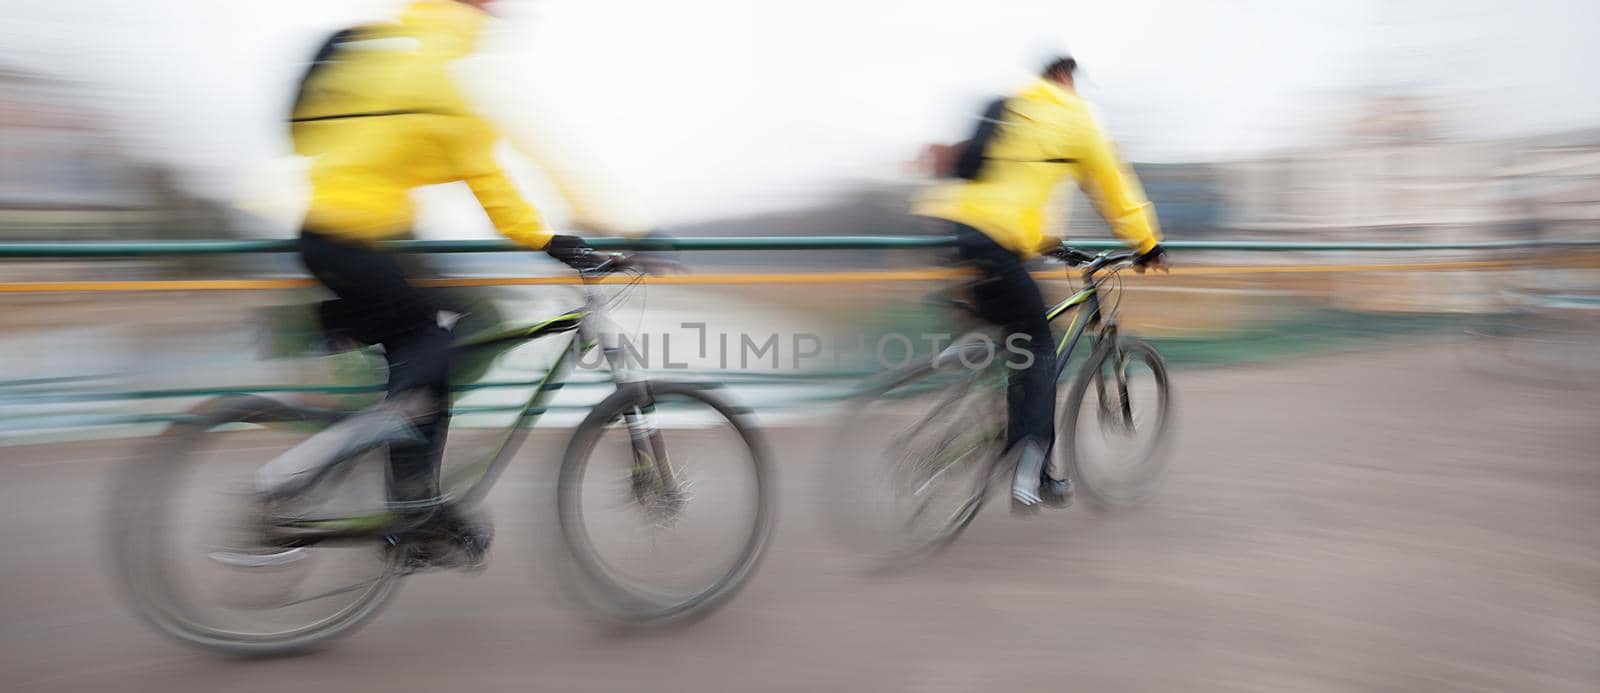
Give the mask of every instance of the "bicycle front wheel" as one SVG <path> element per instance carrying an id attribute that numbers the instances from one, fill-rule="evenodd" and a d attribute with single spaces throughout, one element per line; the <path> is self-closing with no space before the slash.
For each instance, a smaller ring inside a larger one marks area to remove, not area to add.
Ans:
<path id="1" fill-rule="evenodd" d="M 729 599 L 743 586 L 762 556 L 773 526 L 774 491 L 763 441 L 743 415 L 702 386 L 683 383 L 649 382 L 625 385 L 597 406 L 577 429 L 567 449 L 558 484 L 559 523 L 570 559 L 565 583 L 584 604 L 606 619 L 633 624 L 656 624 L 706 615 Z"/>
<path id="2" fill-rule="evenodd" d="M 1091 501 L 1104 507 L 1134 504 L 1149 495 L 1164 468 L 1163 448 L 1168 432 L 1170 397 L 1166 365 L 1154 347 L 1141 339 L 1114 337 L 1104 340 L 1079 371 L 1062 411 L 1055 454 Z"/>

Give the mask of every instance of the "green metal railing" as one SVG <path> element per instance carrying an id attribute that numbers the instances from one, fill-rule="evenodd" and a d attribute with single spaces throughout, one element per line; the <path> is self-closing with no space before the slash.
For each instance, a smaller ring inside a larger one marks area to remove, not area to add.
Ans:
<path id="1" fill-rule="evenodd" d="M 589 242 L 599 250 L 753 251 L 758 250 L 878 250 L 939 248 L 954 245 L 954 237 L 942 236 L 819 236 L 723 237 L 690 237 L 663 239 L 589 238 Z M 0 243 L 0 258 L 114 258 L 296 252 L 297 242 L 289 239 L 265 240 L 78 242 L 26 242 Z M 1262 241 L 1168 241 L 1163 245 L 1173 250 L 1208 251 L 1299 252 L 1351 251 L 1366 252 L 1572 249 L 1600 247 L 1600 239 L 1567 239 L 1428 243 L 1420 242 L 1284 242 Z M 385 247 L 400 253 L 473 253 L 527 251 L 525 247 L 503 240 L 463 240 L 455 241 L 398 241 L 386 243 Z M 1072 246 L 1088 249 L 1104 249 L 1122 247 L 1118 240 L 1072 240 Z"/>

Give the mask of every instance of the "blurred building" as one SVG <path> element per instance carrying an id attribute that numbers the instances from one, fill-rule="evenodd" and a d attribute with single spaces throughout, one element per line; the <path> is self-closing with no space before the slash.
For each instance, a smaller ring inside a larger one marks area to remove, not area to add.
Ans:
<path id="1" fill-rule="evenodd" d="M 1191 238 L 1225 232 L 1227 227 L 1229 201 L 1222 169 L 1218 165 L 1199 163 L 1164 164 L 1136 164 L 1132 166 L 1148 197 L 1157 208 L 1163 233 L 1174 238 Z"/>
<path id="2" fill-rule="evenodd" d="M 1130 164 L 1147 197 L 1155 206 L 1163 236 L 1176 239 L 1193 239 L 1227 234 L 1229 228 L 1231 199 L 1227 189 L 1229 181 L 1222 166 L 1209 163 L 1134 163 Z M 1068 238 L 1106 238 L 1111 236 L 1109 228 L 1086 195 L 1075 188 L 1067 188 L 1070 197 L 1064 234 Z"/>
<path id="3" fill-rule="evenodd" d="M 128 156 L 77 84 L 28 71 L 0 65 L 0 238 L 6 239 L 215 237 L 226 235 L 226 215 L 218 206 L 186 194 L 174 184 L 169 170 Z"/>
<path id="4" fill-rule="evenodd" d="M 1229 199 L 1223 170 L 1214 164 L 1202 163 L 1131 163 L 1132 168 L 1148 198 L 1156 208 L 1161 230 L 1164 236 L 1177 239 L 1192 239 L 1226 232 L 1229 217 Z M 1110 238 L 1110 230 L 1089 199 L 1080 189 L 1068 188 L 1070 199 L 1065 231 L 1066 238 Z"/>
<path id="5" fill-rule="evenodd" d="M 1586 228 L 1555 228 L 1590 225 L 1600 214 L 1600 130 L 1530 138 L 1470 140 L 1444 136 L 1437 110 L 1427 100 L 1409 96 L 1386 96 L 1369 100 L 1328 145 L 1227 164 L 1232 217 L 1228 224 L 1241 231 L 1288 236 L 1314 232 L 1319 240 L 1441 241 L 1523 237 L 1568 232 L 1593 233 Z"/>
<path id="6" fill-rule="evenodd" d="M 1504 142 L 1466 142 L 1440 136 L 1432 109 L 1422 100 L 1402 96 L 1377 98 L 1368 102 L 1329 145 L 1233 163 L 1234 226 L 1240 230 L 1270 233 L 1316 233 L 1320 240 L 1451 240 L 1468 231 L 1497 232 L 1519 218 L 1499 173 L 1509 164 L 1513 148 Z"/>
<path id="7" fill-rule="evenodd" d="M 1578 238 L 1600 236 L 1600 164 L 1600 128 L 1521 139 L 1517 141 L 1511 163 L 1502 173 L 1510 180 L 1511 200 L 1547 236 L 1557 238 Z"/>

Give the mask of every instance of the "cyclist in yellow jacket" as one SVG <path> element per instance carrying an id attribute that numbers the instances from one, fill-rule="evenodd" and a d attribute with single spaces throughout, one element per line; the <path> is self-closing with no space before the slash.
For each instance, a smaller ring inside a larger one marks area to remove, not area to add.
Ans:
<path id="1" fill-rule="evenodd" d="M 485 121 L 473 113 L 447 71 L 451 62 L 470 53 L 486 17 L 487 0 L 416 0 L 394 21 L 339 32 L 325 43 L 301 83 L 291 119 L 296 152 L 310 158 L 311 199 L 300 238 L 300 258 L 311 273 L 339 299 L 325 304 L 324 321 L 361 341 L 384 346 L 391 400 L 403 401 L 425 443 L 390 449 L 390 497 L 395 508 L 433 511 L 432 527 L 464 549 L 468 562 L 480 560 L 489 540 L 487 525 L 469 520 L 449 508 L 438 509 L 438 469 L 449 413 L 449 333 L 439 325 L 439 309 L 409 281 L 393 258 L 378 251 L 378 242 L 409 234 L 414 220 L 410 191 L 421 186 L 464 181 L 501 234 L 531 249 L 543 249 L 571 266 L 586 267 L 592 255 L 578 238 L 551 234 L 536 209 L 523 199 L 491 154 L 499 134 Z"/>
<path id="2" fill-rule="evenodd" d="M 1018 93 L 991 106 L 987 123 L 961 154 L 969 165 L 960 180 L 939 186 L 918 202 L 915 212 L 945 221 L 957 237 L 959 254 L 986 275 L 974 289 L 977 306 L 986 319 L 1027 337 L 1032 358 L 1025 369 L 1015 362 L 1008 394 L 1008 456 L 1016 461 L 1013 499 L 1016 506 L 1065 505 L 1070 497 L 1070 480 L 1051 478 L 1045 463 L 1054 441 L 1055 353 L 1041 293 L 1023 264 L 1028 259 L 1061 243 L 1043 233 L 1055 189 L 1070 178 L 1090 196 L 1115 233 L 1139 253 L 1138 269 L 1164 267 L 1164 255 L 1154 210 L 1094 119 L 1087 104 L 1075 91 L 1076 60 L 1064 56 L 1049 63 L 1038 80 Z"/>

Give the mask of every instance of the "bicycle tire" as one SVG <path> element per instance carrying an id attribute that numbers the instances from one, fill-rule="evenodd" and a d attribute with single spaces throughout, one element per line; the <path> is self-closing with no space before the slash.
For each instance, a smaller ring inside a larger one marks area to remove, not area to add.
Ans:
<path id="1" fill-rule="evenodd" d="M 929 361 L 886 376 L 882 384 L 869 388 L 844 414 L 836 446 L 831 446 L 823 467 L 829 478 L 825 483 L 828 500 L 847 504 L 842 512 L 829 508 L 822 513 L 831 523 L 836 542 L 861 548 L 863 541 L 875 545 L 864 548 L 886 563 L 894 565 L 929 557 L 950 546 L 973 522 L 987 498 L 993 463 L 1001 451 L 991 444 L 975 452 L 982 459 L 983 468 L 962 470 L 977 474 L 976 480 L 953 479 L 959 484 L 971 481 L 960 497 L 960 504 L 925 536 L 911 536 L 908 528 L 880 533 L 893 535 L 882 540 L 875 536 L 869 515 L 887 505 L 859 477 L 857 436 L 876 431 L 877 421 L 866 412 L 875 405 L 890 399 L 889 394 L 903 390 L 934 392 L 934 404 L 910 426 L 918 433 L 936 430 L 942 422 L 952 424 L 945 431 L 981 428 L 969 422 L 945 421 L 962 414 L 958 407 L 974 394 L 975 377 L 963 374 L 948 386 L 938 387 L 924 384 L 929 378 L 944 373 Z M 893 476 L 905 461 L 901 460 L 891 469 L 867 469 L 869 475 L 886 471 Z M 859 462 L 880 467 L 884 460 L 874 459 Z M 917 486 L 920 492 L 932 481 L 931 477 Z M 901 494 L 899 478 L 891 492 Z M 891 518 L 895 524 L 906 524 L 899 518 Z"/>
<path id="2" fill-rule="evenodd" d="M 1056 454 L 1058 461 L 1065 465 L 1078 487 L 1082 489 L 1090 505 L 1102 510 L 1131 505 L 1143 500 L 1153 488 L 1165 467 L 1163 453 L 1170 431 L 1171 395 L 1167 369 L 1164 361 L 1154 346 L 1141 339 L 1119 336 L 1103 340 L 1080 368 L 1073 382 L 1065 405 L 1059 415 Z M 1126 354 L 1136 354 L 1143 359 L 1155 378 L 1159 403 L 1157 409 L 1156 429 L 1148 446 L 1139 456 L 1134 466 L 1156 465 L 1146 470 L 1147 478 L 1136 480 L 1131 487 L 1115 488 L 1103 483 L 1093 475 L 1084 473 L 1078 435 L 1079 414 L 1090 386 L 1100 374 L 1114 350 Z"/>
<path id="3" fill-rule="evenodd" d="M 725 604 L 743 588 L 763 557 L 774 526 L 776 498 L 766 445 L 755 426 L 733 406 L 712 394 L 702 385 L 661 381 L 625 384 L 592 409 L 574 433 L 566 449 L 557 485 L 557 504 L 562 538 L 578 578 L 565 583 L 591 612 L 608 621 L 633 626 L 662 625 L 699 619 Z M 583 519 L 582 483 L 592 455 L 606 428 L 632 409 L 650 407 L 663 398 L 685 398 L 705 406 L 730 425 L 747 451 L 756 493 L 755 513 L 751 527 L 730 566 L 706 587 L 684 598 L 665 603 L 638 590 L 616 576 L 597 552 Z"/>
<path id="4" fill-rule="evenodd" d="M 287 632 L 261 635 L 230 632 L 197 622 L 188 616 L 194 605 L 186 604 L 163 561 L 164 520 L 171 507 L 175 485 L 193 460 L 191 454 L 206 434 L 224 425 L 296 422 L 314 419 L 325 423 L 337 419 L 342 413 L 301 408 L 266 397 L 243 395 L 212 399 L 191 410 L 192 419 L 173 424 L 147 448 L 147 453 L 129 461 L 113 483 L 110 511 L 109 551 L 120 586 L 137 616 L 157 631 L 184 644 L 231 656 L 260 657 L 289 655 L 314 650 L 370 622 L 395 594 L 401 577 L 394 557 L 387 560 L 380 575 L 355 601 L 322 620 Z"/>

